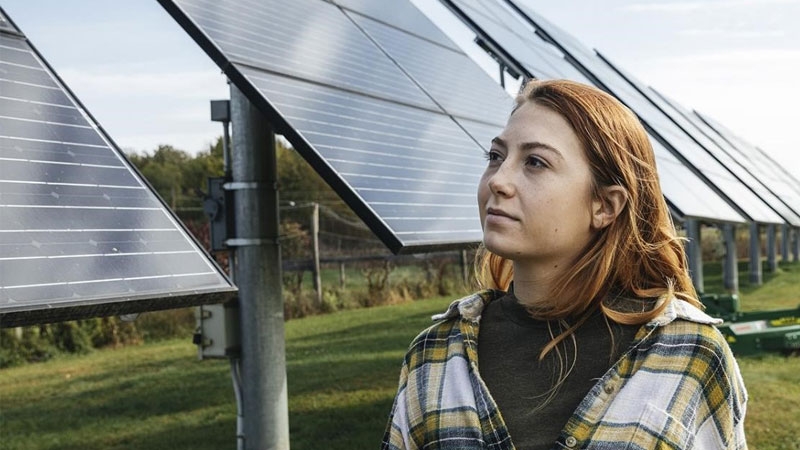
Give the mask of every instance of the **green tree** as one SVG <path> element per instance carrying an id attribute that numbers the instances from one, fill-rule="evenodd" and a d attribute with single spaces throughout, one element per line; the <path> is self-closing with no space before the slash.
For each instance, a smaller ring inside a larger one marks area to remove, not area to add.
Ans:
<path id="1" fill-rule="evenodd" d="M 173 210 L 177 209 L 179 197 L 184 188 L 184 177 L 185 163 L 192 158 L 186 152 L 176 149 L 170 145 L 160 145 L 153 154 L 128 154 L 129 159 L 137 168 L 159 194 L 170 206 Z"/>
<path id="2" fill-rule="evenodd" d="M 283 203 L 290 202 L 301 204 L 315 202 L 326 206 L 334 210 L 338 214 L 348 218 L 356 217 L 351 210 L 313 168 L 292 148 L 285 146 L 279 139 L 277 147 L 278 174 L 280 189 L 280 198 Z"/>

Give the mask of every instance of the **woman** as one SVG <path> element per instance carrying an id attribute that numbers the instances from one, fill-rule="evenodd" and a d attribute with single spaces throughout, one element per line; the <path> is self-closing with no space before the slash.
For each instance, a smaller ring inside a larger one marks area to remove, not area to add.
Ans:
<path id="1" fill-rule="evenodd" d="M 712 326 L 720 321 L 703 314 L 688 274 L 681 240 L 676 235 L 660 189 L 652 147 L 638 119 L 614 98 L 594 88 L 565 80 L 530 81 L 520 93 L 505 129 L 492 142 L 487 167 L 478 187 L 478 201 L 485 242 L 478 256 L 477 275 L 485 290 L 455 302 L 412 342 L 401 370 L 401 377 L 382 449 L 618 449 L 746 449 L 743 425 L 747 396 L 737 365 L 722 335 Z"/>

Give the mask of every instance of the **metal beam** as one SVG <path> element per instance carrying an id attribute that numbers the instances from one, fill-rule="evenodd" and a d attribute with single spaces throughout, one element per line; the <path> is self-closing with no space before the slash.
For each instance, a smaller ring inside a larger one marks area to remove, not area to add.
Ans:
<path id="1" fill-rule="evenodd" d="M 242 353 L 241 366 L 245 445 L 247 450 L 289 450 L 288 408 L 280 247 L 275 137 L 270 124 L 235 85 L 231 84 L 231 111 L 233 130 L 232 174 L 234 183 L 242 187 L 235 191 L 236 253 L 236 278 L 239 290 Z"/>

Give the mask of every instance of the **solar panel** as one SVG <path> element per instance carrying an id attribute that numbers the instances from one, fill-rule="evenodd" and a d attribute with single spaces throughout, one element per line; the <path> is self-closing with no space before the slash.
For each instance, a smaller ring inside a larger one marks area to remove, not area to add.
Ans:
<path id="1" fill-rule="evenodd" d="M 0 323 L 3 327 L 220 302 L 231 298 L 235 289 L 153 192 L 24 37 L 0 32 L 0 196 Z"/>
<path id="2" fill-rule="evenodd" d="M 619 65 L 613 64 L 609 59 L 598 53 L 601 58 L 651 101 L 683 131 L 693 139 L 713 158 L 726 168 L 735 177 L 775 211 L 787 222 L 793 225 L 800 225 L 800 217 L 761 182 L 771 177 L 767 174 L 762 174 L 758 179 L 729 154 L 725 148 L 712 139 L 678 109 L 678 105 L 653 91 L 636 78 L 622 69 Z"/>
<path id="3" fill-rule="evenodd" d="M 779 164 L 761 149 L 751 144 L 738 136 L 729 129 L 706 115 L 695 112 L 690 112 L 689 116 L 695 119 L 700 123 L 706 124 L 713 133 L 711 134 L 727 143 L 737 152 L 736 157 L 755 167 L 758 172 L 769 174 L 769 186 L 774 189 L 775 193 L 783 198 L 784 196 L 788 204 L 793 207 L 798 204 L 797 200 L 800 196 L 800 181 L 783 166 Z"/>
<path id="4" fill-rule="evenodd" d="M 482 150 L 490 144 L 484 135 L 470 136 L 469 129 L 502 128 L 512 105 L 511 98 L 445 36 L 432 30 L 433 25 L 419 13 L 394 18 L 396 12 L 417 10 L 407 1 L 394 1 L 386 8 L 376 8 L 375 2 L 342 1 L 335 4 L 320 0 L 250 2 L 198 0 L 163 1 L 162 5 L 216 61 L 236 85 L 267 117 L 393 252 L 419 251 L 458 246 L 479 241 L 482 236 L 475 200 L 476 186 L 485 166 Z M 421 55 L 430 59 L 426 67 L 420 64 Z M 467 90 L 473 98 L 462 94 Z"/>
<path id="5" fill-rule="evenodd" d="M 710 148 L 712 154 L 755 192 L 760 197 L 765 201 L 789 223 L 794 226 L 800 226 L 800 196 L 786 185 L 774 171 L 765 168 L 757 158 L 751 158 L 731 145 L 704 122 L 677 102 L 651 88 L 646 88 L 649 96 L 658 102 L 664 111 L 675 117 L 679 124 L 699 139 L 705 148 Z"/>
<path id="6" fill-rule="evenodd" d="M 752 220 L 763 223 L 784 223 L 785 220 L 718 161 L 710 155 L 645 96 L 593 51 L 583 45 L 571 36 L 518 1 L 506 0 L 508 4 L 516 8 L 525 19 L 542 34 L 558 45 L 589 73 L 608 91 L 634 111 L 646 125 L 669 144 L 668 148 L 677 153 L 682 161 L 692 166 L 725 195 L 731 204 L 737 207 Z"/>
<path id="7" fill-rule="evenodd" d="M 502 49 L 527 72 L 528 76 L 540 79 L 562 78 L 592 85 L 596 84 L 568 62 L 560 51 L 533 33 L 533 29 L 523 23 L 505 7 L 496 2 L 472 0 L 448 0 L 443 1 L 482 38 L 490 40 Z M 657 140 L 651 138 L 660 174 L 662 190 L 668 202 L 676 213 L 681 216 L 732 222 L 743 222 L 744 218 L 695 174 L 676 158 Z"/>

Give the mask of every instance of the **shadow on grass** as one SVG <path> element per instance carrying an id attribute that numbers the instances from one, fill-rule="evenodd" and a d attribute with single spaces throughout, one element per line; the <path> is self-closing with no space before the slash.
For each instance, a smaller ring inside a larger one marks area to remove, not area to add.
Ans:
<path id="1" fill-rule="evenodd" d="M 379 447 L 387 421 L 393 398 L 389 396 L 387 399 L 359 403 L 355 405 L 324 408 L 318 408 L 312 411 L 290 411 L 290 421 L 291 449 L 296 450 L 315 450 L 323 446 L 327 450 L 347 450 Z M 320 440 L 320 436 L 324 436 L 324 445 Z"/>
<path id="2" fill-rule="evenodd" d="M 193 425 L 177 424 L 173 426 L 165 427 L 157 431 L 148 431 L 132 435 L 126 434 L 118 436 L 98 434 L 96 439 L 77 443 L 59 443 L 51 447 L 45 447 L 54 450 L 89 450 L 93 449 L 112 450 L 135 449 L 168 450 L 204 448 L 231 449 L 236 448 L 235 421 L 235 416 L 208 423 Z"/>
<path id="3" fill-rule="evenodd" d="M 4 437 L 18 436 L 36 432 L 45 415 L 53 419 L 48 421 L 47 432 L 68 434 L 83 427 L 91 427 L 104 422 L 110 424 L 134 420 L 146 420 L 156 416 L 166 416 L 176 414 L 190 414 L 194 411 L 212 407 L 227 408 L 236 416 L 232 390 L 225 365 L 205 366 L 184 359 L 173 361 L 160 361 L 159 370 L 143 371 L 139 369 L 123 366 L 87 377 L 77 376 L 65 382 L 59 393 L 46 397 L 46 404 L 21 398 L 4 400 L 3 422 L 9 425 L 4 433 Z"/>

